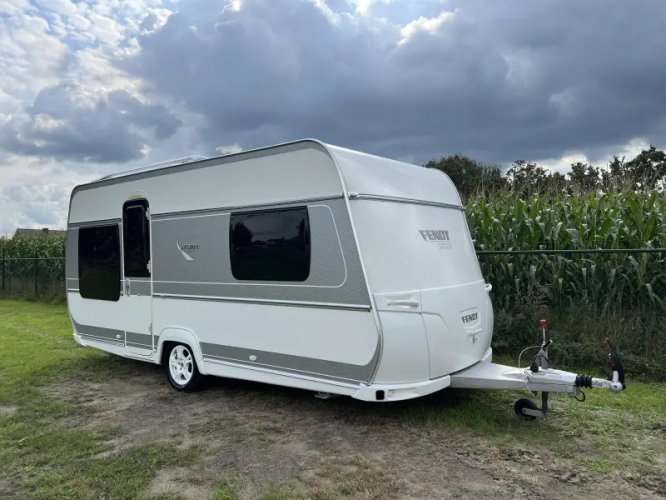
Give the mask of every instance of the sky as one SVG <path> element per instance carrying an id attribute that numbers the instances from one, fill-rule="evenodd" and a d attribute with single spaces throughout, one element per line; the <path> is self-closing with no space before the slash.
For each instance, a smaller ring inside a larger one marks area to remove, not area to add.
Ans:
<path id="1" fill-rule="evenodd" d="M 603 0 L 175 0 L 0 0 L 0 234 L 9 234 L 17 227 L 65 227 L 70 189 L 108 173 L 196 154 L 211 156 L 311 137 L 333 144 L 419 164 L 450 154 L 465 154 L 477 160 L 506 166 L 518 158 L 535 161 L 562 171 L 574 160 L 603 165 L 616 154 L 630 158 L 650 145 L 666 148 L 666 2 L 660 0 L 607 1 Z"/>

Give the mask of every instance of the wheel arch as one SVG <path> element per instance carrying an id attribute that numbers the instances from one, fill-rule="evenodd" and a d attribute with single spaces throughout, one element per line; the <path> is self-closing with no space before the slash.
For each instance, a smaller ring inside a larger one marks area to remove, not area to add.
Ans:
<path id="1" fill-rule="evenodd" d="M 165 352 L 165 347 L 171 343 L 180 343 L 188 345 L 194 354 L 199 372 L 203 375 L 207 374 L 204 366 L 201 348 L 198 338 L 191 330 L 177 327 L 166 327 L 160 333 L 157 354 L 157 360 L 159 364 L 163 364 L 163 359 Z"/>

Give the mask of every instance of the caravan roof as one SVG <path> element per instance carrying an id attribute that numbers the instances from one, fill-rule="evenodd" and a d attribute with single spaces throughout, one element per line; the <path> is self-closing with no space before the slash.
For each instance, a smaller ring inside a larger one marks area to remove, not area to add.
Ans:
<path id="1" fill-rule="evenodd" d="M 350 193 L 366 196 L 409 199 L 441 205 L 443 200 L 448 204 L 459 207 L 461 203 L 457 190 L 449 178 L 438 170 L 429 169 L 402 161 L 393 160 L 324 143 L 314 139 L 303 139 L 296 141 L 209 158 L 198 156 L 181 159 L 108 175 L 90 183 L 76 188 L 74 194 L 80 189 L 122 182 L 126 182 L 185 171 L 203 169 L 219 165 L 233 165 L 240 161 L 266 157 L 285 153 L 308 150 L 323 153 L 331 160 L 327 165 L 336 167 L 339 179 L 336 194 Z M 307 181 L 306 189 L 312 189 L 325 183 L 323 178 L 309 176 L 302 178 L 289 178 L 288 182 Z M 289 177 L 299 177 L 303 172 L 281 164 L 282 174 Z M 311 159 L 307 168 L 313 170 L 324 165 Z M 327 178 L 330 187 L 330 172 L 328 172 Z"/>

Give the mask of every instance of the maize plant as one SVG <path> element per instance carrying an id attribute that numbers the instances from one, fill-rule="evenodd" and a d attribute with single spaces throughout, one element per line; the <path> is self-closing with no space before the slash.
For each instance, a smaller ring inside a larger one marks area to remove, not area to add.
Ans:
<path id="1" fill-rule="evenodd" d="M 662 193 L 637 194 L 633 191 L 584 197 L 536 197 L 524 199 L 512 194 L 500 194 L 489 200 L 470 199 L 466 208 L 469 224 L 477 250 L 535 250 L 600 249 L 642 249 L 666 247 L 666 199 Z M 497 305 L 508 308 L 520 297 L 528 296 L 536 291 L 544 295 L 551 306 L 590 304 L 601 313 L 647 308 L 666 313 L 666 252 L 660 253 L 602 253 L 547 255 L 480 255 L 480 262 L 487 281 L 492 284 Z"/>
<path id="2" fill-rule="evenodd" d="M 65 277 L 64 262 L 65 239 L 61 237 L 38 237 L 21 237 L 10 239 L 0 238 L 0 291 L 7 293 L 32 296 L 44 292 L 64 294 L 64 281 Z"/>

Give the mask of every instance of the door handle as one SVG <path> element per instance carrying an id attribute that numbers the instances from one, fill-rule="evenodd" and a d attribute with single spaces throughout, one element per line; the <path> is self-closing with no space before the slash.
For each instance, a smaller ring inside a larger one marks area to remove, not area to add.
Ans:
<path id="1" fill-rule="evenodd" d="M 420 303 L 420 302 L 416 300 L 404 299 L 396 299 L 394 300 L 387 300 L 386 303 L 387 306 L 403 306 L 413 308 L 419 307 Z"/>

